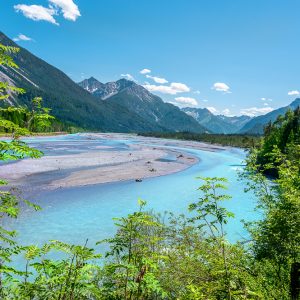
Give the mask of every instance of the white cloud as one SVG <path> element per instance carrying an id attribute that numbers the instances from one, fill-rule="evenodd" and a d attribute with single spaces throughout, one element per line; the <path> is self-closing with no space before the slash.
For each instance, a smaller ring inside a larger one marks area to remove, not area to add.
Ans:
<path id="1" fill-rule="evenodd" d="M 218 112 L 218 110 L 214 107 L 207 107 L 207 108 L 210 112 L 214 114 Z"/>
<path id="2" fill-rule="evenodd" d="M 151 73 L 151 70 L 146 68 L 142 70 L 141 69 L 140 74 L 147 74 Z"/>
<path id="3" fill-rule="evenodd" d="M 171 85 L 170 86 L 175 90 L 178 92 L 190 92 L 190 88 L 185 84 L 181 83 L 171 83 Z"/>
<path id="4" fill-rule="evenodd" d="M 264 97 L 260 99 L 263 101 L 267 101 L 271 102 L 274 101 L 270 98 L 266 98 Z"/>
<path id="5" fill-rule="evenodd" d="M 289 91 L 288 94 L 290 96 L 296 96 L 300 94 L 300 92 L 297 90 L 291 90 L 293 91 Z"/>
<path id="6" fill-rule="evenodd" d="M 127 79 L 128 80 L 132 81 L 136 81 L 134 77 L 130 74 L 126 73 L 128 74 L 121 74 L 121 77 L 123 77 Z"/>
<path id="7" fill-rule="evenodd" d="M 157 83 L 162 84 L 168 83 L 168 81 L 164 78 L 157 77 L 149 75 L 146 75 L 146 79 L 147 78 L 151 79 Z"/>
<path id="8" fill-rule="evenodd" d="M 159 92 L 161 93 L 174 95 L 177 94 L 177 91 L 173 90 L 170 86 L 166 86 L 158 85 L 160 86 L 148 84 L 145 84 L 142 86 L 151 92 Z"/>
<path id="9" fill-rule="evenodd" d="M 230 91 L 230 87 L 226 84 L 225 83 L 217 82 L 216 84 L 215 82 L 212 88 L 213 90 L 220 91 L 226 93 L 231 93 Z"/>
<path id="10" fill-rule="evenodd" d="M 12 39 L 15 41 L 32 41 L 32 38 L 29 37 L 23 34 L 20 34 L 16 37 Z"/>
<path id="11" fill-rule="evenodd" d="M 228 116 L 230 115 L 230 110 L 227 108 L 223 110 L 222 113 L 223 115 Z"/>
<path id="12" fill-rule="evenodd" d="M 175 98 L 176 102 L 177 102 L 181 104 L 186 104 L 194 106 L 197 106 L 198 104 L 196 99 L 189 97 L 177 97 Z"/>
<path id="13" fill-rule="evenodd" d="M 208 100 L 206 99 L 201 100 L 204 102 L 208 102 Z"/>
<path id="14" fill-rule="evenodd" d="M 151 92 L 158 92 L 166 94 L 175 95 L 178 93 L 189 92 L 190 90 L 190 88 L 186 85 L 182 83 L 172 83 L 168 86 L 160 85 L 155 85 L 147 84 L 143 85 L 144 87 L 145 88 Z"/>
<path id="15" fill-rule="evenodd" d="M 62 13 L 64 18 L 68 20 L 74 21 L 81 15 L 78 6 L 71 0 L 49 0 L 50 4 L 48 7 L 46 7 L 39 5 L 33 5 L 19 4 L 14 6 L 14 9 L 18 12 L 22 12 L 24 16 L 35 21 L 46 21 L 56 25 L 59 25 L 57 21 L 55 20 L 54 16 L 58 14 L 60 10 Z"/>
<path id="16" fill-rule="evenodd" d="M 273 108 L 269 107 L 258 108 L 256 107 L 253 107 L 249 108 L 241 109 L 240 112 L 243 115 L 247 115 L 252 117 L 256 116 L 263 115 L 272 111 L 273 111 Z"/>
<path id="17" fill-rule="evenodd" d="M 49 0 L 50 4 L 51 3 L 62 10 L 63 15 L 65 19 L 73 21 L 77 21 L 75 20 L 80 16 L 81 16 L 78 6 L 72 1 L 74 0 Z"/>
<path id="18" fill-rule="evenodd" d="M 45 7 L 40 5 L 31 5 L 19 4 L 14 6 L 14 9 L 18 12 L 22 12 L 24 16 L 35 21 L 46 21 L 56 25 L 59 25 L 56 21 L 53 16 L 57 14 L 56 10 L 52 7 L 48 8 Z"/>
<path id="19" fill-rule="evenodd" d="M 194 93 L 199 95 L 201 93 L 199 92 L 201 91 L 197 90 L 195 91 L 194 92 Z"/>

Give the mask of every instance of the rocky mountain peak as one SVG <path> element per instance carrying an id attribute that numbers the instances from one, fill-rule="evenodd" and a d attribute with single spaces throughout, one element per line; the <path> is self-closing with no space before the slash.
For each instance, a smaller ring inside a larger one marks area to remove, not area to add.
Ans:
<path id="1" fill-rule="evenodd" d="M 93 77 L 88 78 L 90 79 L 85 79 L 77 84 L 86 90 L 91 93 L 93 93 L 99 89 L 100 89 L 105 85 L 99 81 L 95 78 Z"/>
<path id="2" fill-rule="evenodd" d="M 98 98 L 102 100 L 106 100 L 111 97 L 119 93 L 124 91 L 128 94 L 134 95 L 142 101 L 150 101 L 159 98 L 152 94 L 142 86 L 134 82 L 124 78 L 122 78 L 116 81 L 110 82 L 103 84 L 93 77 L 88 78 L 77 84 Z"/>

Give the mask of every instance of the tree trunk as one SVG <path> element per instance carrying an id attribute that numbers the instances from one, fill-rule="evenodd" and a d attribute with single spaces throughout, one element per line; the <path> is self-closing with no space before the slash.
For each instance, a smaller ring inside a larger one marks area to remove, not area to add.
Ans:
<path id="1" fill-rule="evenodd" d="M 298 262 L 293 262 L 291 268 L 291 274 L 290 276 L 291 280 L 290 284 L 291 294 L 291 300 L 299 300 L 300 298 L 300 263 Z"/>

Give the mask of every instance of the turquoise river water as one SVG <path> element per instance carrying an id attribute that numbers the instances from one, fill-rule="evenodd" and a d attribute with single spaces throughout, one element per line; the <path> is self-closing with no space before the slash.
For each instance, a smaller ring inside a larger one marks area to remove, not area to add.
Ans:
<path id="1" fill-rule="evenodd" d="M 97 185 L 48 191 L 33 195 L 30 199 L 42 206 L 42 210 L 37 212 L 27 209 L 21 215 L 13 224 L 14 229 L 18 230 L 19 234 L 18 239 L 22 244 L 42 244 L 47 241 L 55 239 L 78 244 L 84 244 L 85 240 L 89 238 L 89 245 L 93 246 L 95 242 L 113 235 L 116 230 L 113 219 L 115 217 L 125 216 L 138 208 L 137 199 L 141 198 L 147 201 L 147 208 L 159 212 L 170 211 L 176 214 L 187 213 L 188 204 L 196 201 L 199 194 L 197 188 L 202 182 L 196 176 L 211 176 L 226 177 L 229 181 L 229 188 L 227 192 L 232 196 L 232 200 L 224 202 L 224 206 L 235 214 L 235 218 L 230 220 L 226 228 L 230 241 L 243 240 L 247 236 L 240 219 L 250 220 L 257 217 L 254 211 L 255 203 L 255 198 L 252 194 L 244 193 L 245 184 L 238 180 L 238 174 L 237 170 L 242 168 L 245 155 L 243 150 L 234 148 L 212 151 L 196 150 L 192 148 L 181 148 L 186 152 L 198 157 L 199 162 L 186 170 L 169 175 L 147 179 L 139 183 L 132 181 Z M 140 142 L 138 138 L 119 140 L 104 140 L 88 141 L 80 135 L 71 135 L 62 137 L 35 139 L 28 141 L 44 150 L 46 155 L 52 155 L 56 153 L 69 151 L 78 152 L 87 147 L 92 148 L 98 145 L 108 145 L 119 151 L 127 150 L 129 143 L 145 143 L 145 139 Z M 173 149 L 176 147 L 171 145 L 167 146 Z M 62 146 L 68 144 L 67 148 Z"/>

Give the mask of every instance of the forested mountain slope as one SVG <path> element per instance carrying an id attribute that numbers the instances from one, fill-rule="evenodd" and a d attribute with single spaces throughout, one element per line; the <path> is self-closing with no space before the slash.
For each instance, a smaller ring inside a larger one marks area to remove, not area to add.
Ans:
<path id="1" fill-rule="evenodd" d="M 240 129 L 239 133 L 256 134 L 263 134 L 264 127 L 270 122 L 274 122 L 277 118 L 278 116 L 283 115 L 290 109 L 294 110 L 295 109 L 299 106 L 300 106 L 300 98 L 296 98 L 292 103 L 285 107 L 280 108 L 272 111 L 271 112 L 261 116 L 256 117 L 251 120 L 247 123 Z"/>
<path id="2" fill-rule="evenodd" d="M 124 109 L 128 109 L 131 112 L 135 113 L 141 117 L 147 122 L 157 127 L 158 131 L 162 131 L 158 128 L 164 128 L 164 131 L 185 131 L 202 133 L 209 131 L 191 117 L 187 115 L 177 107 L 169 103 L 164 102 L 161 98 L 151 93 L 142 86 L 132 81 L 121 79 L 115 82 L 110 82 L 103 84 L 92 77 L 79 83 L 79 85 L 88 91 L 100 101 L 98 102 L 108 102 L 113 104 L 122 106 Z"/>
<path id="3" fill-rule="evenodd" d="M 134 132 L 179 130 L 184 129 L 196 132 L 200 131 L 203 132 L 203 128 L 199 125 L 191 118 L 187 119 L 183 113 L 183 126 L 176 127 L 171 125 L 167 128 L 158 122 L 154 122 L 144 118 L 133 110 L 129 110 L 125 105 L 121 105 L 115 101 L 96 101 L 94 96 L 79 86 L 64 73 L 31 53 L 25 49 L 18 46 L 10 39 L 2 33 L 0 33 L 0 43 L 20 48 L 20 52 L 12 56 L 20 69 L 13 69 L 1 66 L 0 73 L 1 78 L 17 86 L 25 89 L 26 93 L 22 95 L 12 95 L 10 101 L 17 104 L 30 106 L 31 100 L 34 96 L 42 96 L 44 105 L 52 110 L 52 114 L 62 122 L 89 130 L 124 132 Z M 180 110 L 172 106 L 170 110 Z"/>

